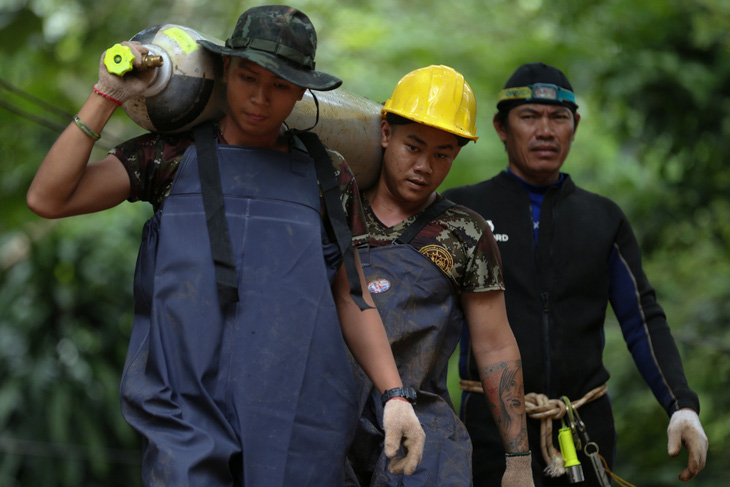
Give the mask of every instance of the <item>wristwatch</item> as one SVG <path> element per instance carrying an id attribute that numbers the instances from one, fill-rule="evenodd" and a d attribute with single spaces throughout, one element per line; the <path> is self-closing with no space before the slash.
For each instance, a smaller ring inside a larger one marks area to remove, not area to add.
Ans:
<path id="1" fill-rule="evenodd" d="M 400 397 L 404 398 L 409 401 L 411 405 L 415 405 L 417 396 L 416 390 L 412 387 L 399 387 L 395 388 L 389 389 L 383 393 L 381 397 L 382 401 L 382 405 L 385 406 L 385 403 L 389 400 L 396 397 Z"/>

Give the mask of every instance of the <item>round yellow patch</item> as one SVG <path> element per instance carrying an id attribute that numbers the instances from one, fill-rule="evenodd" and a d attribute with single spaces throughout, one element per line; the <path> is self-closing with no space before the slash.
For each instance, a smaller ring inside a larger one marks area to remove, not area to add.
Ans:
<path id="1" fill-rule="evenodd" d="M 439 245 L 427 245 L 420 249 L 419 252 L 430 259 L 435 264 L 445 273 L 449 275 L 453 267 L 453 257 L 445 248 Z"/>

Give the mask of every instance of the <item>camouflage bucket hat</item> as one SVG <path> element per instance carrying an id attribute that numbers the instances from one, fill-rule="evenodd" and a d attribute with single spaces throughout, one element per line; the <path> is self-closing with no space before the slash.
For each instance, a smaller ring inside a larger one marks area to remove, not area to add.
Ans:
<path id="1" fill-rule="evenodd" d="M 199 44 L 208 50 L 221 55 L 234 56 L 249 60 L 270 71 L 285 80 L 298 86 L 315 90 L 325 91 L 334 89 L 341 85 L 342 80 L 323 72 L 315 71 L 315 56 L 317 40 L 315 30 L 310 20 L 303 12 L 291 7 L 280 5 L 252 7 L 240 16 L 231 36 L 223 46 L 207 40 L 198 40 Z"/>

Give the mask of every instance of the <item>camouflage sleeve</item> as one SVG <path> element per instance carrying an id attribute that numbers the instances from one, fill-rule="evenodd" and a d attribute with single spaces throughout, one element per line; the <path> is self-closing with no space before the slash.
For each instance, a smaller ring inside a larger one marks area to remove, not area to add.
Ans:
<path id="1" fill-rule="evenodd" d="M 479 292 L 505 289 L 502 271 L 501 258 L 496 241 L 486 221 L 479 215 L 474 212 L 463 207 L 456 207 L 463 210 L 465 216 L 462 222 L 463 230 L 474 237 L 473 244 L 466 249 L 466 259 L 460 287 L 463 292 Z"/>
<path id="2" fill-rule="evenodd" d="M 340 186 L 342 202 L 348 221 L 349 226 L 355 243 L 362 241 L 367 239 L 367 231 L 363 206 L 356 180 L 350 168 L 342 155 L 335 151 L 327 149 L 331 157 Z"/>
<path id="3" fill-rule="evenodd" d="M 185 151 L 193 142 L 192 134 L 172 135 L 163 135 L 156 133 L 148 133 L 127 141 L 113 148 L 110 153 L 118 158 L 124 166 L 130 178 L 131 191 L 129 201 L 148 201 L 156 209 L 169 193 L 175 173 Z"/>

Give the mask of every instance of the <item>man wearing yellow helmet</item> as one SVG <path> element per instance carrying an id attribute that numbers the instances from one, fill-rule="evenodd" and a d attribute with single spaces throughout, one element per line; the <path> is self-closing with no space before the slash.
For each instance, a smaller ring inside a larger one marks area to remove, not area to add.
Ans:
<path id="1" fill-rule="evenodd" d="M 421 464 L 405 482 L 412 485 L 471 486 L 471 443 L 467 431 L 453 410 L 446 384 L 448 361 L 460 338 L 464 322 L 468 325 L 488 402 L 501 432 L 508 459 L 503 486 L 531 486 L 530 454 L 527 440 L 520 353 L 506 317 L 500 259 L 497 245 L 484 219 L 467 208 L 455 205 L 435 192 L 447 175 L 462 146 L 475 139 L 476 104 L 473 93 L 461 74 L 446 66 L 430 66 L 413 71 L 402 78 L 382 110 L 381 141 L 384 152 L 379 180 L 362 192 L 368 236 L 356 240 L 369 289 L 383 319 L 405 389 L 404 399 L 413 402 L 427 436 Z M 403 485 L 403 479 L 388 472 L 382 454 L 382 398 L 368 382 L 361 399 L 363 410 L 357 434 L 349 453 L 351 470 L 348 485 Z"/>

